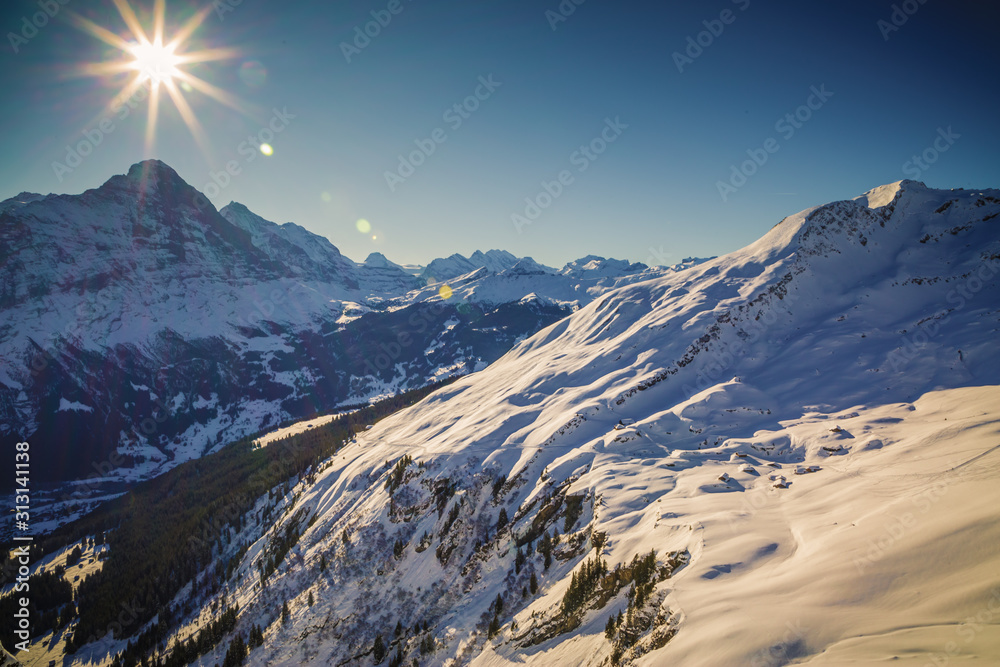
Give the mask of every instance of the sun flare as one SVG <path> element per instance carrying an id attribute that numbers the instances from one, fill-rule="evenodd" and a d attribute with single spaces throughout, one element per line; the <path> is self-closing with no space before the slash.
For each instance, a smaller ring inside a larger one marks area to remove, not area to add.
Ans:
<path id="1" fill-rule="evenodd" d="M 165 91 L 204 153 L 209 154 L 204 132 L 185 95 L 196 91 L 244 115 L 250 115 L 248 110 L 236 97 L 186 70 L 185 65 L 237 58 L 241 55 L 239 50 L 231 48 L 209 48 L 201 50 L 186 51 L 185 46 L 213 9 L 213 5 L 208 5 L 175 30 L 169 40 L 164 39 L 166 24 L 166 0 L 155 0 L 152 15 L 153 26 L 152 37 L 148 36 L 135 12 L 127 0 L 112 0 L 129 33 L 124 37 L 72 11 L 67 12 L 76 26 L 122 52 L 122 59 L 85 64 L 75 68 L 80 76 L 108 77 L 132 73 L 124 87 L 108 104 L 104 113 L 109 114 L 131 99 L 140 95 L 142 87 L 148 89 L 148 116 L 145 142 L 147 151 L 151 150 L 155 138 L 161 92 Z"/>
<path id="2" fill-rule="evenodd" d="M 151 80 L 154 85 L 171 82 L 180 73 L 178 66 L 183 60 L 174 53 L 175 46 L 158 43 L 140 42 L 130 48 L 130 52 L 135 58 L 133 66 L 139 73 L 140 80 L 144 81 Z"/>

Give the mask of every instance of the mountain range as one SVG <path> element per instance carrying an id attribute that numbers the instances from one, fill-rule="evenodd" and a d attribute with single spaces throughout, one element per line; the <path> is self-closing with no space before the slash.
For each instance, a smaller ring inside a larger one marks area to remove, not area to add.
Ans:
<path id="1" fill-rule="evenodd" d="M 612 288 L 515 344 L 496 361 L 337 444 L 336 452 L 257 497 L 245 513 L 224 517 L 198 574 L 162 607 L 160 627 L 150 611 L 144 626 L 167 655 L 189 650 L 191 664 L 222 664 L 237 651 L 248 664 L 589 665 L 699 665 L 996 664 L 1000 646 L 995 620 L 1000 607 L 1000 514 L 997 503 L 1000 300 L 1000 190 L 933 190 L 918 181 L 901 181 L 787 217 L 757 242 L 737 252 Z M 80 660 L 100 660 L 124 650 L 131 637 L 111 633 L 77 642 Z M 194 650 L 223 608 L 233 624 L 200 654 Z M 68 544 L 45 558 L 49 568 L 76 545 Z M 518 262 L 527 275 L 554 275 Z M 471 300 L 480 291 L 455 281 Z"/>
<path id="2" fill-rule="evenodd" d="M 294 223 L 274 224 L 235 202 L 217 211 L 167 165 L 151 159 L 81 195 L 20 194 L 0 205 L 0 446 L 31 439 L 54 464 L 38 471 L 39 482 L 57 482 L 88 477 L 121 482 L 147 478 L 240 438 L 300 418 L 328 412 L 485 367 L 523 339 L 619 285 L 666 273 L 671 269 L 590 257 L 557 270 L 496 250 L 434 260 L 421 270 L 405 269 L 376 253 L 359 263 L 344 257 L 332 243 Z M 447 282 L 454 291 L 445 298 L 441 287 Z"/>

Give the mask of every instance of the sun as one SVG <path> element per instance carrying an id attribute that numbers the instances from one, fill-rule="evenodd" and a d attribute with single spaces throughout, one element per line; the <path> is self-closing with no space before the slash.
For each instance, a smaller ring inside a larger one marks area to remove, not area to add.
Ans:
<path id="1" fill-rule="evenodd" d="M 185 70 L 186 65 L 236 58 L 242 55 L 239 50 L 231 48 L 210 48 L 199 50 L 185 50 L 193 33 L 199 28 L 215 6 L 210 3 L 174 31 L 169 40 L 165 39 L 166 21 L 166 0 L 154 0 L 152 38 L 148 35 L 128 0 L 112 0 L 130 34 L 124 37 L 70 10 L 66 11 L 76 26 L 122 52 L 123 58 L 81 65 L 75 69 L 79 76 L 111 77 L 125 73 L 132 73 L 124 87 L 107 105 L 103 113 L 107 115 L 141 93 L 144 87 L 148 93 L 148 116 L 145 141 L 147 152 L 153 148 L 162 91 L 168 96 L 204 153 L 208 156 L 208 145 L 203 129 L 184 94 L 196 91 L 244 115 L 251 116 L 249 110 L 234 96 Z"/>
<path id="2" fill-rule="evenodd" d="M 164 45 L 158 42 L 152 43 L 144 41 L 138 43 L 131 47 L 129 51 L 135 59 L 132 64 L 133 68 L 139 72 L 139 79 L 144 82 L 150 81 L 157 86 L 163 83 L 171 83 L 181 73 L 177 66 L 183 62 L 181 57 L 175 54 L 176 45 Z"/>

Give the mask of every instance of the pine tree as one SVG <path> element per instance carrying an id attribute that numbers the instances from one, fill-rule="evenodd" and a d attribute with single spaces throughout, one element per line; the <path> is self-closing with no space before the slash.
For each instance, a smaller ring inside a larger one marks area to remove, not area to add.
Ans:
<path id="1" fill-rule="evenodd" d="M 320 565 L 320 570 L 321 572 L 325 572 L 327 565 L 325 554 L 321 554 Z"/>
<path id="2" fill-rule="evenodd" d="M 530 590 L 533 595 L 537 593 L 538 589 L 538 583 L 536 575 L 534 572 L 532 572 L 529 583 Z"/>
<path id="3" fill-rule="evenodd" d="M 283 624 L 287 624 L 290 618 L 290 612 L 287 601 L 284 601 L 282 607 L 281 618 Z"/>
<path id="4" fill-rule="evenodd" d="M 383 637 L 381 633 L 378 633 L 374 641 L 373 648 L 373 655 L 375 664 L 380 664 L 385 657 L 387 652 Z"/>
<path id="5" fill-rule="evenodd" d="M 496 528 L 498 532 L 504 528 L 508 524 L 509 520 L 507 512 L 505 508 L 501 508 L 498 518 Z"/>
<path id="6" fill-rule="evenodd" d="M 605 634 L 606 638 L 610 641 L 614 639 L 616 628 L 615 615 L 611 614 L 608 619 L 605 630 Z"/>
<path id="7" fill-rule="evenodd" d="M 79 545 L 73 549 L 71 553 L 67 558 L 67 566 L 71 566 L 76 564 L 80 560 L 82 556 L 82 552 Z"/>
<path id="8" fill-rule="evenodd" d="M 237 665 L 242 665 L 247 655 L 247 649 L 241 633 L 237 634 L 232 643 L 233 650 Z"/>
<path id="9" fill-rule="evenodd" d="M 311 607 L 314 605 L 314 596 L 312 591 L 310 591 L 308 595 L 308 606 Z"/>
<path id="10" fill-rule="evenodd" d="M 247 644 L 248 650 L 252 650 L 263 645 L 263 636 L 259 625 L 255 625 L 250 628 Z"/>
<path id="11" fill-rule="evenodd" d="M 538 550 L 543 556 L 543 561 L 544 569 L 546 570 L 550 567 L 552 560 L 553 543 L 548 531 L 546 531 L 539 543 Z"/>
<path id="12" fill-rule="evenodd" d="M 488 638 L 492 639 L 492 638 L 498 634 L 501 626 L 500 621 L 495 615 L 490 622 L 488 628 Z"/>

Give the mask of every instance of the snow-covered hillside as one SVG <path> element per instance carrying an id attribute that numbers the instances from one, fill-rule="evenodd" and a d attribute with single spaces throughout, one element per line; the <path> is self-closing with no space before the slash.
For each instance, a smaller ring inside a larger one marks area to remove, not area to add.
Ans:
<path id="1" fill-rule="evenodd" d="M 788 217 L 755 244 L 721 258 L 609 292 L 515 347 L 495 363 L 376 425 L 277 499 L 264 499 L 242 532 L 220 546 L 219 559 L 228 558 L 244 540 L 250 546 L 223 594 L 240 608 L 239 633 L 264 626 L 264 645 L 250 652 L 249 664 L 372 664 L 384 645 L 386 658 L 429 664 L 645 665 L 942 664 L 996 665 L 1000 659 L 1000 511 L 998 441 L 1000 298 L 1000 191 L 934 190 L 905 181 Z M 293 524 L 303 535 L 266 582 L 257 571 Z M 217 599 L 194 599 L 197 604 L 180 637 L 203 625 Z M 221 663 L 223 645 L 198 664 Z M 641 559 L 655 549 L 653 570 Z"/>
<path id="2" fill-rule="evenodd" d="M 331 242 L 293 223 L 273 224 L 236 202 L 218 211 L 168 166 L 152 159 L 78 196 L 21 194 L 0 206 L 0 445 L 32 439 L 56 465 L 38 471 L 48 482 L 93 476 L 118 480 L 149 477 L 263 428 L 480 369 L 523 339 L 615 286 L 614 278 L 582 280 L 576 276 L 505 277 L 519 259 L 498 251 L 450 258 L 445 264 L 483 272 L 480 281 L 463 277 L 464 290 L 446 299 L 417 274 L 374 254 L 361 264 L 343 256 Z M 624 264 L 617 279 L 642 274 L 646 266 Z"/>

